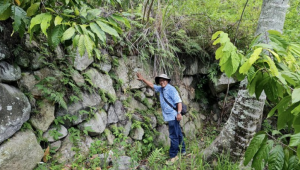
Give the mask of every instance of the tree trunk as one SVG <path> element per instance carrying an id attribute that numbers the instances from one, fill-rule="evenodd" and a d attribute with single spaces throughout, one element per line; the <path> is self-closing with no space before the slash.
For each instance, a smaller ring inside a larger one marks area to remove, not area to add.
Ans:
<path id="1" fill-rule="evenodd" d="M 219 135 L 213 142 L 213 143 L 202 152 L 205 159 L 210 160 L 214 154 L 227 153 L 229 152 L 232 159 L 235 160 L 239 160 L 244 153 L 252 138 L 256 132 L 257 129 L 260 129 L 262 119 L 263 109 L 265 103 L 266 97 L 265 93 L 262 93 L 258 101 L 254 95 L 250 96 L 247 89 L 247 77 L 240 83 L 240 88 L 229 118 L 221 131 Z M 255 35 L 263 34 L 262 41 L 268 44 L 268 35 L 265 31 L 272 30 L 276 30 L 282 32 L 283 27 L 286 13 L 288 6 L 288 0 L 264 0 L 263 3 L 257 29 Z"/>

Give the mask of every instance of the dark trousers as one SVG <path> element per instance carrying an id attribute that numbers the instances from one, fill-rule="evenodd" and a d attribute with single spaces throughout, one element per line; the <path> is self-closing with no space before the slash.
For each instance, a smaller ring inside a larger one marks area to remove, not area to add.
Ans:
<path id="1" fill-rule="evenodd" d="M 168 122 L 169 130 L 169 135 L 171 142 L 170 151 L 169 149 L 169 154 L 170 158 L 177 156 L 177 153 L 180 152 L 180 148 L 179 146 L 181 143 L 181 153 L 182 153 L 186 152 L 185 148 L 185 144 L 183 140 L 183 135 L 180 126 L 179 121 L 175 120 L 174 121 L 170 121 Z"/>

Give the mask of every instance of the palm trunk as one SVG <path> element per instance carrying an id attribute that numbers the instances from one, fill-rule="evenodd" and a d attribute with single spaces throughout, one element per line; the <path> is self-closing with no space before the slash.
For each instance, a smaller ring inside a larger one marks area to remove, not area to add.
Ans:
<path id="1" fill-rule="evenodd" d="M 249 143 L 256 132 L 256 130 L 260 128 L 262 120 L 263 110 L 266 98 L 266 96 L 263 92 L 258 101 L 254 96 L 250 96 L 246 87 L 247 85 L 247 80 L 246 78 L 241 82 L 239 91 L 229 118 L 218 137 L 213 141 L 213 143 L 202 152 L 205 159 L 210 160 L 214 154 L 219 154 L 225 152 L 225 153 L 229 152 L 232 159 L 235 160 L 239 160 L 244 153 Z M 257 29 L 256 31 L 256 35 L 260 34 L 264 34 L 262 41 L 268 43 L 268 36 L 266 31 L 271 30 L 276 30 L 282 32 L 283 27 L 286 13 L 288 6 L 288 0 L 264 0 L 263 3 Z"/>

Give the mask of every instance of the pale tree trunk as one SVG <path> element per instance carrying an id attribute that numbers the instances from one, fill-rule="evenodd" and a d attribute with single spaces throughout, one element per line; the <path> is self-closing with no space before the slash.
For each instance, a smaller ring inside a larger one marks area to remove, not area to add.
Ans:
<path id="1" fill-rule="evenodd" d="M 240 83 L 240 88 L 230 115 L 228 120 L 221 131 L 219 135 L 213 142 L 213 143 L 202 152 L 205 159 L 211 159 L 215 154 L 218 155 L 221 153 L 230 153 L 231 158 L 234 160 L 239 160 L 243 156 L 246 149 L 255 133 L 257 129 L 260 129 L 261 121 L 262 121 L 263 109 L 265 102 L 267 96 L 263 92 L 258 101 L 254 96 L 250 96 L 246 87 L 247 85 L 247 80 L 246 78 Z M 283 27 L 286 13 L 288 6 L 288 0 L 264 0 L 263 3 L 257 29 L 255 35 L 261 34 L 265 35 L 261 41 L 268 42 L 266 31 L 271 30 L 276 30 L 282 32 Z"/>

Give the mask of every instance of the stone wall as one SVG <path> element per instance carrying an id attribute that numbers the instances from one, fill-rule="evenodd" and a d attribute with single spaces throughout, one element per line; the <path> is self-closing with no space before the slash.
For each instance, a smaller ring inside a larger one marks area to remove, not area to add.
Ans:
<path id="1" fill-rule="evenodd" d="M 16 54 L 12 48 L 4 41 L 0 43 L 0 169 L 32 169 L 42 160 L 43 152 L 37 135 L 37 131 L 42 133 L 43 140 L 51 147 L 55 147 L 57 151 L 53 158 L 60 163 L 66 163 L 72 160 L 75 154 L 72 148 L 74 144 L 70 141 L 68 128 L 76 128 L 82 131 L 89 129 L 88 135 L 81 135 L 78 147 L 84 156 L 88 156 L 88 150 L 92 142 L 98 138 L 106 140 L 111 146 L 114 142 L 115 137 L 112 132 L 113 127 L 123 127 L 122 133 L 131 140 L 142 141 L 145 133 L 144 127 L 133 128 L 133 124 L 138 121 L 144 123 L 149 119 L 151 128 L 159 132 L 154 141 L 157 145 L 162 144 L 166 146 L 170 145 L 167 125 L 163 122 L 159 103 L 153 90 L 136 79 L 136 73 L 140 72 L 147 80 L 154 80 L 151 66 L 143 64 L 138 56 L 117 57 L 109 54 L 105 49 L 101 49 L 102 53 L 102 59 L 98 60 L 87 55 L 81 56 L 75 51 L 58 47 L 53 51 L 49 49 L 46 56 L 40 50 L 44 48 L 41 42 L 30 41 L 27 35 L 24 41 L 20 40 L 21 50 Z M 206 119 L 205 113 L 210 113 L 206 107 L 194 101 L 195 91 L 193 83 L 195 74 L 208 74 L 203 64 L 191 63 L 181 83 L 177 85 L 183 101 L 189 106 L 189 113 L 184 117 L 180 124 L 187 139 L 193 139 L 201 129 L 202 121 Z M 214 84 L 216 94 L 220 92 L 218 84 Z M 33 130 L 26 130 L 30 124 Z M 64 104 L 61 100 L 68 101 Z"/>

